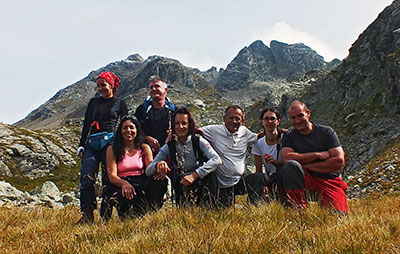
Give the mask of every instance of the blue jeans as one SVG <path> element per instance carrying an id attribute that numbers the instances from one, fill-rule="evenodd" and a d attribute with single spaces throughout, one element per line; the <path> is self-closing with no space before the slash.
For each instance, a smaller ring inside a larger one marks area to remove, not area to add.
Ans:
<path id="1" fill-rule="evenodd" d="M 103 178 L 102 180 L 104 186 L 105 182 L 105 178 L 107 178 L 106 169 L 106 150 L 108 146 L 99 151 L 94 151 L 86 144 L 81 164 L 82 164 L 80 172 L 80 200 L 81 212 L 89 209 L 93 210 L 97 208 L 96 196 L 94 187 L 97 177 L 100 163 L 101 161 L 103 172 Z"/>

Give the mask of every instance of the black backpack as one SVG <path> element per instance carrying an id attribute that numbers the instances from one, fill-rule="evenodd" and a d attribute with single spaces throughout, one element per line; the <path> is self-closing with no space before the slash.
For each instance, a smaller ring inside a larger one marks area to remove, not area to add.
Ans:
<path id="1" fill-rule="evenodd" d="M 175 109 L 175 105 L 171 103 L 169 99 L 166 96 L 165 101 L 165 108 L 166 108 L 168 113 L 168 117 L 169 127 L 173 126 L 172 125 L 172 114 Z M 143 107 L 143 114 L 145 119 L 147 120 L 149 117 L 148 113 L 152 107 L 152 99 L 153 98 L 149 97 L 144 100 Z"/>
<path id="2" fill-rule="evenodd" d="M 203 153 L 200 148 L 200 134 L 193 134 L 191 137 L 192 142 L 193 150 L 195 153 L 196 159 L 200 166 L 204 164 L 204 162 L 208 161 L 208 159 Z M 171 160 L 171 163 L 173 167 L 177 165 L 176 152 L 176 140 L 172 140 L 167 144 L 169 149 L 169 156 Z M 172 182 L 174 183 L 178 183 L 184 176 L 184 172 L 183 171 L 176 168 L 172 168 L 171 177 Z M 182 171 L 183 172 L 178 172 L 178 171 Z"/>

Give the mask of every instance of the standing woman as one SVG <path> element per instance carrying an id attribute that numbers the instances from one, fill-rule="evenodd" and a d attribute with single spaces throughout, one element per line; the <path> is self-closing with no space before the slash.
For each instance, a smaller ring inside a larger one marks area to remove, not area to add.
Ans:
<path id="1" fill-rule="evenodd" d="M 97 177 L 100 161 L 103 169 L 102 185 L 106 187 L 102 194 L 103 198 L 100 214 L 103 217 L 109 217 L 111 209 L 106 209 L 107 205 L 106 201 L 108 181 L 105 170 L 106 162 L 106 152 L 107 146 L 111 144 L 118 119 L 128 114 L 128 110 L 124 101 L 116 98 L 116 94 L 118 87 L 119 79 L 113 72 L 103 72 L 97 77 L 96 82 L 100 97 L 95 97 L 90 100 L 86 110 L 78 151 L 78 155 L 82 157 L 82 164 L 80 172 L 80 202 L 82 217 L 78 223 L 92 223 L 94 220 L 93 210 L 97 208 L 96 196 L 94 186 Z"/>
<path id="2" fill-rule="evenodd" d="M 146 200 L 145 193 L 146 181 L 147 177 L 144 173 L 146 167 L 150 164 L 153 159 L 152 152 L 149 145 L 143 143 L 144 136 L 139 123 L 135 116 L 123 116 L 117 129 L 114 144 L 107 148 L 107 165 L 108 177 L 111 183 L 116 187 L 115 192 L 117 200 L 117 208 L 119 216 L 122 219 L 132 216 L 138 216 L 143 215 L 148 207 Z"/>

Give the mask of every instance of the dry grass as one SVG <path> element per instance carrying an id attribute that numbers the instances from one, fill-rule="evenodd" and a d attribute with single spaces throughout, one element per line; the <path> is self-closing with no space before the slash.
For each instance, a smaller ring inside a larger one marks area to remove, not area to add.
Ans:
<path id="1" fill-rule="evenodd" d="M 0 208 L 0 252 L 5 253 L 400 253 L 400 196 L 383 196 L 350 201 L 351 212 L 347 217 L 321 208 L 316 204 L 311 204 L 309 208 L 301 211 L 286 208 L 275 202 L 257 207 L 247 207 L 217 211 L 212 211 L 196 208 L 187 209 L 165 208 L 158 212 L 149 214 L 142 218 L 120 222 L 116 216 L 107 224 L 102 224 L 97 215 L 95 224 L 82 226 L 74 225 L 80 216 L 78 208 L 72 207 L 61 210 L 54 210 L 43 208 L 28 209 L 20 208 Z"/>

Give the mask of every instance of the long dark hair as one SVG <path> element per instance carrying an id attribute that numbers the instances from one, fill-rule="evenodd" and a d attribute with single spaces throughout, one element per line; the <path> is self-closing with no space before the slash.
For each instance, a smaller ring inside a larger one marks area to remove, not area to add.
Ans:
<path id="1" fill-rule="evenodd" d="M 135 116 L 131 115 L 127 115 L 122 117 L 116 131 L 116 133 L 113 145 L 112 145 L 116 162 L 118 162 L 122 160 L 125 154 L 125 145 L 123 141 L 121 131 L 122 131 L 122 127 L 124 122 L 129 120 L 135 125 L 136 129 L 136 136 L 134 139 L 135 146 L 139 149 L 141 145 L 144 141 L 144 135 L 139 122 Z"/>
<path id="2" fill-rule="evenodd" d="M 189 127 L 188 135 L 192 135 L 195 134 L 195 123 L 194 118 L 192 114 L 187 107 L 178 107 L 174 112 L 172 118 L 172 133 L 175 134 L 175 119 L 177 114 L 181 114 L 188 115 Z"/>

